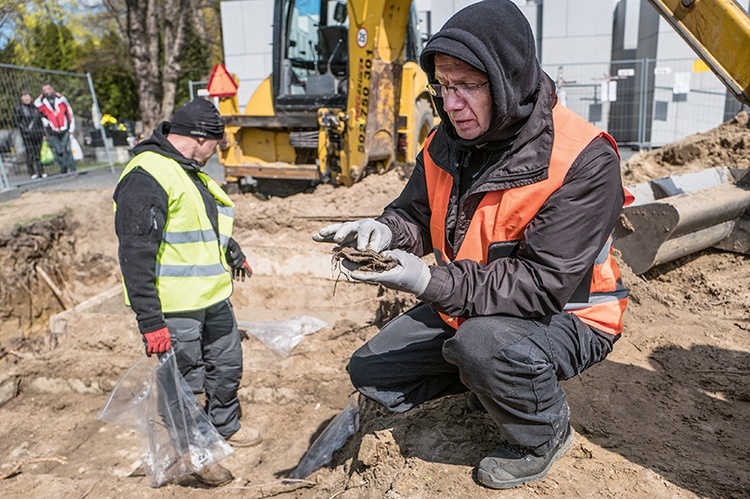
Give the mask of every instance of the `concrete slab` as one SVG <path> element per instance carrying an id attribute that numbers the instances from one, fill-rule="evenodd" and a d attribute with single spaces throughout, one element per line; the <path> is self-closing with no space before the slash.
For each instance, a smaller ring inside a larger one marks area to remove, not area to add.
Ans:
<path id="1" fill-rule="evenodd" d="M 0 192 L 0 202 L 8 201 L 19 197 L 21 193 L 20 189 L 16 188 L 10 188 Z"/>

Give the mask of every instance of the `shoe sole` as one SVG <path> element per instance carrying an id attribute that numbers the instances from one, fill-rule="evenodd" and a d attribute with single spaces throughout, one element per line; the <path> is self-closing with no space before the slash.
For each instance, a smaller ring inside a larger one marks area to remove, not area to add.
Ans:
<path id="1" fill-rule="evenodd" d="M 516 487 L 525 483 L 538 480 L 544 477 L 555 462 L 561 458 L 572 448 L 574 441 L 574 435 L 572 429 L 568 439 L 566 439 L 545 468 L 537 474 L 512 480 L 502 481 L 497 480 L 489 473 L 480 469 L 477 470 L 477 479 L 481 484 L 494 489 L 508 489 Z"/>
<path id="2" fill-rule="evenodd" d="M 219 481 L 214 482 L 207 480 L 203 479 L 199 474 L 195 473 L 194 472 L 193 476 L 197 481 L 204 485 L 211 487 L 219 487 L 227 484 L 233 481 L 235 477 L 228 478 L 227 480 L 219 482 Z"/>
<path id="3" fill-rule="evenodd" d="M 226 441 L 233 447 L 242 448 L 244 448 L 253 447 L 259 445 L 263 440 L 262 436 L 259 436 L 258 438 L 252 441 L 244 443 L 237 443 L 232 441 L 231 439 Z"/>

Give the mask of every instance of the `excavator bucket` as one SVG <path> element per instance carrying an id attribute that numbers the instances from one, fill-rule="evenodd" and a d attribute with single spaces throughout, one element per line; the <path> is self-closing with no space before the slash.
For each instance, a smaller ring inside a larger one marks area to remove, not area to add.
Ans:
<path id="1" fill-rule="evenodd" d="M 620 251 L 622 260 L 639 276 L 653 267 L 701 250 L 712 247 L 750 255 L 750 173 L 746 170 L 734 170 L 724 167 L 719 167 L 688 174 L 672 176 L 627 188 L 637 197 L 635 203 L 623 209 L 614 232 L 614 246 Z"/>

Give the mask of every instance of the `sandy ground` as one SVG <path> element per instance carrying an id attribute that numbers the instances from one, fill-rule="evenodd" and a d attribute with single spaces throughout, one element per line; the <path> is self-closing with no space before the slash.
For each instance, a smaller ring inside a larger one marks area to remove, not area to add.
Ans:
<path id="1" fill-rule="evenodd" d="M 261 201 L 250 195 L 237 195 L 237 237 L 255 267 L 255 277 L 237 285 L 233 300 L 239 321 L 280 320 L 309 315 L 326 321 L 330 326 L 303 339 L 288 358 L 280 357 L 252 336 L 243 343 L 245 370 L 240 392 L 246 424 L 261 428 L 265 441 L 256 448 L 238 450 L 225 463 L 237 479 L 221 489 L 207 490 L 189 477 L 152 490 L 140 468 L 134 433 L 99 421 L 96 416 L 117 381 L 143 353 L 133 314 L 122 304 L 112 222 L 111 189 L 67 192 L 29 192 L 0 206 L 0 316 L 0 395 L 8 402 L 0 408 L 0 497 L 236 497 L 357 498 L 509 497 L 742 498 L 750 496 L 750 263 L 747 256 L 708 250 L 635 276 L 624 267 L 624 279 L 631 292 L 625 333 L 607 360 L 564 384 L 572 411 L 577 443 L 543 480 L 501 493 L 476 485 L 472 468 L 500 439 L 487 415 L 467 412 L 463 395 L 433 401 L 405 414 L 393 415 L 365 400 L 360 401 L 360 431 L 322 468 L 301 483 L 289 485 L 281 481 L 294 469 L 313 440 L 347 404 L 352 391 L 344 369 L 351 352 L 378 331 L 376 324 L 410 303 L 410 297 L 338 280 L 327 247 L 312 242 L 309 236 L 322 225 L 343 219 L 377 215 L 404 185 L 404 174 L 396 171 L 368 178 L 348 190 L 322 186 L 313 193 Z M 622 167 L 628 185 L 662 175 L 720 165 L 748 167 L 750 140 L 746 114 L 718 129 L 650 153 L 638 153 Z M 66 308 L 109 290 L 109 294 L 56 317 L 50 334 L 49 318 Z"/>

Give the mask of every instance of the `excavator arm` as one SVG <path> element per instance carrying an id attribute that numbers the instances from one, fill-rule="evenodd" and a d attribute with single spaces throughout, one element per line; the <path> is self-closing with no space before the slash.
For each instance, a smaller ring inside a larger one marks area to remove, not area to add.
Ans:
<path id="1" fill-rule="evenodd" d="M 711 247 L 750 255 L 750 172 L 725 167 L 688 174 L 671 176 L 631 187 L 637 202 L 623 209 L 614 233 L 614 245 L 620 251 L 622 259 L 639 275 L 653 267 Z M 740 102 L 750 106 L 750 17 L 734 0 L 648 0 L 683 38 Z"/>
<path id="2" fill-rule="evenodd" d="M 734 0 L 648 0 L 652 5 L 710 68 L 740 102 L 750 106 L 750 17 Z"/>

